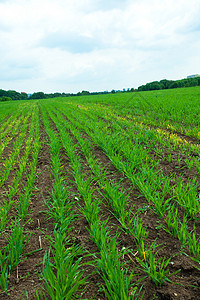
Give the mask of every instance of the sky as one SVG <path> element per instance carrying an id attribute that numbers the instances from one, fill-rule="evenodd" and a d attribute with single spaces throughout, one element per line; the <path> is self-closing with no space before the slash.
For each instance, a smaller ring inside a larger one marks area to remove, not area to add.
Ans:
<path id="1" fill-rule="evenodd" d="M 31 93 L 41 91 L 48 93 L 57 92 L 76 93 L 83 90 L 93 91 L 118 90 L 137 87 L 148 82 L 164 79 L 176 80 L 184 78 L 192 74 L 200 74 L 200 0 L 76 0 L 0 0 L 0 89 Z"/>

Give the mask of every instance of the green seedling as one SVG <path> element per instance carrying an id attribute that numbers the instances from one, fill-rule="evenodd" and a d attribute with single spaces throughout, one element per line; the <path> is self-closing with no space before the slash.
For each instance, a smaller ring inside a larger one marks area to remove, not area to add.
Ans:
<path id="1" fill-rule="evenodd" d="M 83 276 L 84 272 L 82 266 L 82 258 L 84 254 L 84 250 L 77 246 L 72 245 L 69 240 L 66 236 L 65 232 L 58 231 L 54 231 L 54 240 L 51 240 L 51 247 L 48 253 L 47 252 L 44 258 L 43 265 L 42 277 L 44 281 L 44 286 L 46 291 L 51 298 L 52 299 L 70 300 L 74 298 L 74 296 L 78 290 L 82 290 L 86 282 L 87 277 Z"/>
<path id="2" fill-rule="evenodd" d="M 155 283 L 156 287 L 158 287 L 164 284 L 164 282 L 171 282 L 169 278 L 174 275 L 178 273 L 180 270 L 177 271 L 173 273 L 170 273 L 168 266 L 170 262 L 171 258 L 170 258 L 166 260 L 165 259 L 161 257 L 157 260 L 156 261 L 156 256 L 158 253 L 158 251 L 155 252 L 155 248 L 157 247 L 154 242 L 146 252 L 145 250 L 145 256 L 144 260 L 140 259 L 141 258 L 136 258 L 140 265 L 140 269 L 147 273 L 148 277 Z"/>

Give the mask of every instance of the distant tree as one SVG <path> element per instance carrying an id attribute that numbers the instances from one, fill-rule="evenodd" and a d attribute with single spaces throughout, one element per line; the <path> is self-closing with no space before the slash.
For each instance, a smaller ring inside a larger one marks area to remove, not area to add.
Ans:
<path id="1" fill-rule="evenodd" d="M 91 93 L 88 91 L 83 90 L 81 94 L 84 95 L 89 95 Z"/>
<path id="2" fill-rule="evenodd" d="M 64 97 L 68 97 L 72 95 L 69 93 L 62 93 L 63 94 L 60 96 Z"/>
<path id="3" fill-rule="evenodd" d="M 53 97 L 61 97 L 63 95 L 61 93 L 57 92 L 53 94 Z"/>
<path id="4" fill-rule="evenodd" d="M 21 100 L 27 100 L 28 98 L 28 94 L 24 92 L 21 92 Z"/>
<path id="5" fill-rule="evenodd" d="M 181 88 L 185 87 L 185 82 L 187 81 L 183 80 L 178 80 L 174 82 L 171 82 L 173 83 L 171 84 L 176 83 L 177 87 L 177 88 Z"/>
<path id="6" fill-rule="evenodd" d="M 46 97 L 46 95 L 42 92 L 36 92 L 32 94 L 29 99 L 45 99 Z"/>
<path id="7" fill-rule="evenodd" d="M 158 90 L 164 88 L 164 86 L 160 83 L 157 81 L 153 81 L 155 82 L 148 83 L 147 86 L 147 90 Z"/>
<path id="8" fill-rule="evenodd" d="M 177 81 L 175 81 L 171 83 L 169 87 L 171 89 L 176 88 L 180 87 L 179 86 Z"/>
<path id="9" fill-rule="evenodd" d="M 171 86 L 169 85 L 173 82 L 171 80 L 163 79 L 164 80 L 160 80 L 160 82 L 165 90 L 166 89 L 167 89 Z"/>
<path id="10" fill-rule="evenodd" d="M 10 90 L 6 92 L 6 96 L 10 97 L 12 100 L 21 100 L 22 98 L 22 97 L 20 93 L 13 90 Z"/>
<path id="11" fill-rule="evenodd" d="M 77 96 L 90 95 L 90 92 L 88 91 L 83 90 L 82 92 L 78 92 L 77 95 Z"/>
<path id="12" fill-rule="evenodd" d="M 147 89 L 147 85 L 143 85 L 138 87 L 138 91 L 146 91 Z"/>
<path id="13" fill-rule="evenodd" d="M 1 89 L 0 90 L 0 97 L 5 96 L 6 95 L 6 91 Z"/>
<path id="14" fill-rule="evenodd" d="M 4 96 L 0 98 L 0 101 L 12 101 L 12 99 L 10 97 Z"/>

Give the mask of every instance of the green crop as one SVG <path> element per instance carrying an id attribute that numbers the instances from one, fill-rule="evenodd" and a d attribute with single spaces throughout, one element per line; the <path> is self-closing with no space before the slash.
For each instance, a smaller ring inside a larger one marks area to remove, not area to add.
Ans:
<path id="1" fill-rule="evenodd" d="M 177 271 L 173 273 L 170 273 L 169 269 L 167 268 L 170 262 L 171 258 L 167 259 L 167 260 L 161 257 L 160 258 L 156 260 L 156 256 L 158 252 L 159 251 L 155 251 L 156 246 L 154 242 L 149 249 L 145 251 L 144 261 L 139 258 L 136 259 L 139 263 L 141 267 L 140 267 L 143 271 L 147 273 L 150 279 L 154 282 L 157 287 L 162 285 L 165 281 L 170 281 L 170 277 L 178 273 L 180 270 Z"/>
<path id="2" fill-rule="evenodd" d="M 11 272 L 23 259 L 23 252 L 26 245 L 29 242 L 30 236 L 28 233 L 24 235 L 24 226 L 22 226 L 18 220 L 16 220 L 11 222 L 10 228 L 11 232 L 7 237 L 7 246 L 3 249 L 0 252 L 0 287 L 6 291 L 7 291 L 8 286 L 8 282 L 7 281 Z"/>
<path id="3" fill-rule="evenodd" d="M 44 280 L 44 286 L 46 291 L 51 298 L 52 299 L 60 299 L 64 300 L 69 299 L 75 299 L 74 294 L 84 286 L 86 282 L 87 278 L 83 276 L 84 271 L 82 267 L 82 258 L 85 252 L 79 246 L 75 246 L 71 244 L 69 239 L 66 235 L 64 231 L 58 230 L 54 230 L 54 239 L 50 239 L 51 248 L 50 248 L 48 253 L 44 256 L 42 277 Z"/>
<path id="4" fill-rule="evenodd" d="M 93 273 L 102 278 L 99 291 L 104 293 L 106 299 L 142 299 L 142 284 L 138 283 L 135 275 L 148 277 L 157 288 L 174 279 L 177 272 L 171 273 L 171 261 L 169 256 L 162 256 L 161 246 L 156 243 L 162 236 L 159 231 L 165 230 L 165 236 L 169 236 L 171 241 L 178 239 L 181 243 L 179 251 L 181 255 L 186 255 L 185 259 L 192 259 L 197 267 L 200 260 L 199 253 L 199 237 L 198 228 L 200 207 L 199 194 L 199 180 L 200 168 L 199 153 L 200 124 L 199 87 L 191 88 L 144 92 L 120 93 L 81 97 L 73 97 L 40 100 L 36 101 L 22 101 L 0 104 L 0 185 L 1 189 L 0 230 L 2 245 L 0 252 L 0 285 L 2 292 L 8 292 L 10 276 L 24 259 L 32 259 L 24 250 L 30 242 L 30 233 L 26 230 L 30 223 L 34 224 L 39 179 L 49 174 L 51 182 L 45 187 L 46 191 L 39 196 L 46 206 L 45 214 L 52 232 L 47 231 L 45 244 L 49 242 L 49 248 L 44 257 L 41 275 L 41 287 L 35 291 L 35 298 L 72 299 L 84 297 L 87 291 L 86 287 Z M 74 236 L 78 231 L 79 221 L 85 223 L 83 230 L 87 230 L 86 234 L 96 248 L 96 253 L 88 253 Z M 159 236 L 152 244 L 152 232 L 154 224 L 150 220 L 153 214 L 157 220 L 155 226 Z M 49 151 L 50 158 L 45 162 L 38 160 L 42 150 Z M 20 297 L 29 297 L 28 293 L 22 291 Z M 166 247 L 169 243 L 165 237 Z M 43 166 L 46 171 L 42 175 Z"/>

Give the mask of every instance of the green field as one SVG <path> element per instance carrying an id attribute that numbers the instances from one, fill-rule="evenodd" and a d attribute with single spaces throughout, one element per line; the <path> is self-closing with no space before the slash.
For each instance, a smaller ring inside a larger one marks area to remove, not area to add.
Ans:
<path id="1" fill-rule="evenodd" d="M 110 299 L 114 300 L 139 299 L 199 299 L 200 291 L 200 167 L 200 87 L 142 92 L 135 92 L 36 100 L 1 102 L 0 107 L 0 271 L 0 299 Z"/>

